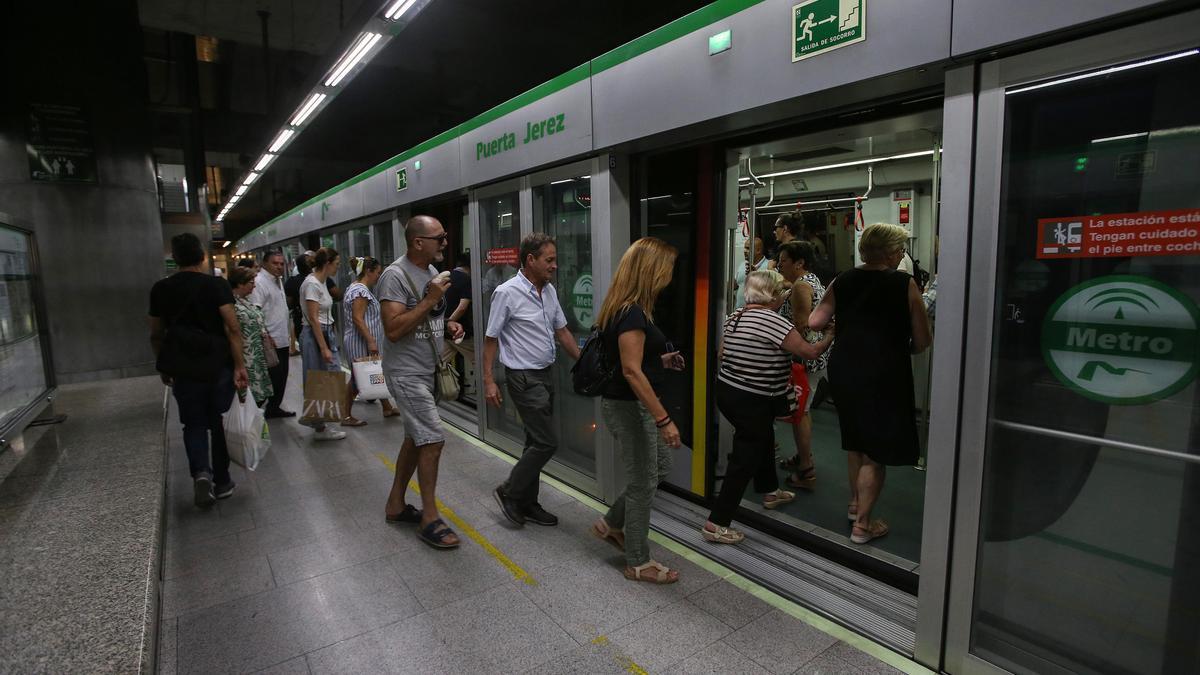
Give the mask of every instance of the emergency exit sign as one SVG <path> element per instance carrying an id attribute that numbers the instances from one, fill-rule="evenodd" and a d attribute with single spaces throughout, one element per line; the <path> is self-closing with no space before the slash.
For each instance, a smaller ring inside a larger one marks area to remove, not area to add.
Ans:
<path id="1" fill-rule="evenodd" d="M 407 187 L 407 167 L 401 167 L 396 172 L 396 191 L 404 191 Z"/>
<path id="2" fill-rule="evenodd" d="M 793 6 L 792 38 L 793 45 L 792 62 L 798 61 L 865 40 L 866 36 L 865 0 L 805 0 Z"/>

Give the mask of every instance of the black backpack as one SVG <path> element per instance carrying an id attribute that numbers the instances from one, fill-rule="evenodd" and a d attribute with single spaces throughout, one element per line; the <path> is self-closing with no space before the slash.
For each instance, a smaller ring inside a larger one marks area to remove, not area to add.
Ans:
<path id="1" fill-rule="evenodd" d="M 577 394 L 589 397 L 595 397 L 601 395 L 608 384 L 616 374 L 619 367 L 619 361 L 614 364 L 613 359 L 609 358 L 604 344 L 603 331 L 596 324 L 584 343 L 578 359 L 571 369 L 573 390 Z"/>

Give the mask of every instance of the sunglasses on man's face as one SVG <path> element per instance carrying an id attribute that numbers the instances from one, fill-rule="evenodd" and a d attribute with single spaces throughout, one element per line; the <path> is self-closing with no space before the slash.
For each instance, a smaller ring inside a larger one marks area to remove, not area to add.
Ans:
<path id="1" fill-rule="evenodd" d="M 436 236 L 418 236 L 415 238 L 422 239 L 426 239 L 438 241 L 440 243 L 445 243 L 448 239 L 448 234 L 444 233 L 442 235 Z"/>

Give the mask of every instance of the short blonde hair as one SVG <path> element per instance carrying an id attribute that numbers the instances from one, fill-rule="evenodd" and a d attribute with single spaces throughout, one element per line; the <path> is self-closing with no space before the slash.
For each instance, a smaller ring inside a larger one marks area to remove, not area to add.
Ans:
<path id="1" fill-rule="evenodd" d="M 858 252 L 863 261 L 869 264 L 883 262 L 889 257 L 897 253 L 907 245 L 909 234 L 906 229 L 898 225 L 883 223 L 876 223 L 867 227 L 863 232 L 858 243 Z"/>
<path id="2" fill-rule="evenodd" d="M 768 304 L 778 299 L 788 290 L 789 286 L 783 276 L 775 270 L 759 270 L 748 273 L 745 285 L 744 298 L 747 304 Z"/>

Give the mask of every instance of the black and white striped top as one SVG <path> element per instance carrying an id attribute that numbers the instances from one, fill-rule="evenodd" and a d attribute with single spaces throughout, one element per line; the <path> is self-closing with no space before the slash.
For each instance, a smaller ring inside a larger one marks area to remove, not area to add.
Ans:
<path id="1" fill-rule="evenodd" d="M 793 328 L 791 321 L 767 309 L 741 309 L 725 319 L 723 330 L 723 353 L 718 372 L 718 380 L 741 390 L 764 396 L 786 395 L 790 371 L 791 355 L 780 347 Z"/>

